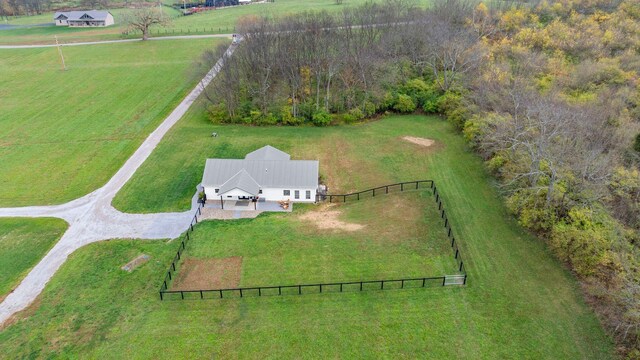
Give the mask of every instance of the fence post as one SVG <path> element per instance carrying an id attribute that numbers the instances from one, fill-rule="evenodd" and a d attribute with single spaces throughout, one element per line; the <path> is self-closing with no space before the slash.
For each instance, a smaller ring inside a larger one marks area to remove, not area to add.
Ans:
<path id="1" fill-rule="evenodd" d="M 445 219 L 444 218 L 445 214 L 444 208 L 442 211 L 441 218 Z"/>
<path id="2" fill-rule="evenodd" d="M 456 249 L 455 258 L 456 260 L 458 257 L 459 251 L 460 250 Z"/>
<path id="3" fill-rule="evenodd" d="M 384 281 L 381 281 L 381 290 L 383 290 L 384 286 Z"/>
<path id="4" fill-rule="evenodd" d="M 426 279 L 427 278 L 423 278 L 422 287 L 424 288 L 425 287 Z"/>
<path id="5" fill-rule="evenodd" d="M 387 195 L 388 193 L 388 186 L 385 186 L 385 189 Z"/>
<path id="6" fill-rule="evenodd" d="M 357 196 L 357 200 L 360 200 L 360 194 L 358 191 Z"/>
<path id="7" fill-rule="evenodd" d="M 174 271 L 176 271 L 175 264 L 175 262 L 172 262 L 172 266 Z"/>
<path id="8" fill-rule="evenodd" d="M 163 301 L 163 292 L 161 291 L 159 292 L 161 301 Z"/>
<path id="9" fill-rule="evenodd" d="M 171 272 L 170 271 L 168 272 L 169 280 L 171 280 Z"/>
<path id="10" fill-rule="evenodd" d="M 445 218 L 445 226 L 444 224 L 445 228 L 448 226 L 448 218 Z"/>
<path id="11" fill-rule="evenodd" d="M 280 296 L 281 294 L 281 286 L 278 286 L 279 294 Z"/>
<path id="12" fill-rule="evenodd" d="M 438 203 L 439 207 L 438 205 L 438 210 L 441 210 L 442 208 L 442 204 L 443 203 L 439 202 Z"/>
<path id="13" fill-rule="evenodd" d="M 222 290 L 219 290 L 220 299 L 221 298 L 223 298 L 223 294 Z"/>
<path id="14" fill-rule="evenodd" d="M 344 291 L 343 290 L 343 285 L 344 284 L 340 283 L 340 292 Z"/>
<path id="15" fill-rule="evenodd" d="M 401 289 L 405 288 L 404 287 L 404 280 L 401 280 Z"/>
<path id="16" fill-rule="evenodd" d="M 439 194 L 436 194 L 436 202 L 439 202 Z"/>
<path id="17" fill-rule="evenodd" d="M 259 286 L 258 290 L 259 292 L 259 296 L 261 296 L 261 289 Z"/>
<path id="18" fill-rule="evenodd" d="M 200 292 L 201 299 L 203 299 L 203 293 L 201 289 Z"/>
<path id="19" fill-rule="evenodd" d="M 301 285 L 298 285 L 299 295 L 301 294 Z"/>
<path id="20" fill-rule="evenodd" d="M 401 191 L 405 191 L 403 189 L 403 185 L 405 184 L 401 183 L 400 186 L 401 184 Z"/>
<path id="21" fill-rule="evenodd" d="M 465 274 L 463 281 L 463 285 L 466 285 L 467 275 Z"/>
<path id="22" fill-rule="evenodd" d="M 181 297 L 183 301 L 184 299 L 184 295 L 183 291 L 180 291 Z"/>
<path id="23" fill-rule="evenodd" d="M 451 237 L 451 228 L 449 228 L 448 231 L 448 237 Z"/>
<path id="24" fill-rule="evenodd" d="M 375 197 L 375 187 L 373 190 L 373 196 L 371 197 Z"/>
<path id="25" fill-rule="evenodd" d="M 453 247 L 455 242 L 455 237 L 452 237 L 451 247 Z"/>
<path id="26" fill-rule="evenodd" d="M 189 232 L 187 232 L 186 235 L 186 239 L 189 240 L 190 240 L 189 237 Z"/>
<path id="27" fill-rule="evenodd" d="M 322 284 L 319 284 L 319 292 L 322 293 Z"/>
<path id="28" fill-rule="evenodd" d="M 239 289 L 240 295 L 241 299 L 243 296 L 242 288 Z"/>
<path id="29" fill-rule="evenodd" d="M 419 186 L 419 182 L 417 181 L 416 181 L 416 188 L 417 190 Z"/>
<path id="30" fill-rule="evenodd" d="M 344 195 L 343 198 L 343 202 L 346 202 L 346 195 Z"/>
<path id="31" fill-rule="evenodd" d="M 443 281 L 442 286 L 445 286 L 446 281 L 446 277 L 443 277 Z"/>
<path id="32" fill-rule="evenodd" d="M 364 290 L 363 289 L 363 283 L 361 280 L 360 285 L 360 291 Z"/>
<path id="33" fill-rule="evenodd" d="M 463 263 L 461 260 L 459 271 L 461 272 L 463 268 Z"/>

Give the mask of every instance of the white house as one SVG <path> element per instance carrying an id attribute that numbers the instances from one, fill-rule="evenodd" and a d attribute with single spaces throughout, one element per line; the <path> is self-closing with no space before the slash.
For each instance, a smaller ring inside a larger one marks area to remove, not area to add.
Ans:
<path id="1" fill-rule="evenodd" d="M 83 27 L 100 27 L 109 26 L 114 24 L 114 19 L 111 13 L 107 11 L 88 10 L 86 11 L 79 11 L 57 12 L 54 15 L 54 19 L 56 26 Z"/>
<path id="2" fill-rule="evenodd" d="M 291 160 L 290 155 L 270 146 L 265 146 L 246 155 L 244 159 L 207 159 L 205 166 L 202 183 L 207 200 L 237 200 L 270 201 L 315 202 L 318 185 L 318 176 L 319 162 L 315 160 Z"/>

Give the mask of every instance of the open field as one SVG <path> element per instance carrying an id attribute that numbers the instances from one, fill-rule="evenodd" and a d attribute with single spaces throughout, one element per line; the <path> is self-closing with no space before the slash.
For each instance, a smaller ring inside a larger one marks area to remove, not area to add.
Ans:
<path id="1" fill-rule="evenodd" d="M 279 0 L 273 3 L 256 4 L 226 8 L 204 12 L 188 16 L 179 16 L 179 11 L 166 6 L 162 8 L 167 15 L 173 18 L 172 24 L 165 28 L 154 27 L 153 36 L 172 35 L 233 33 L 238 20 L 246 16 L 278 16 L 312 10 L 325 10 L 331 12 L 340 11 L 346 7 L 360 5 L 368 0 L 346 0 L 343 5 L 336 5 L 334 0 Z M 112 13 L 116 22 L 114 26 L 103 28 L 69 28 L 57 26 L 21 28 L 0 31 L 0 45 L 23 44 L 48 44 L 54 42 L 54 34 L 63 42 L 72 42 L 106 40 L 141 37 L 139 34 L 122 35 L 126 27 L 120 22 L 123 14 L 130 11 L 129 9 L 113 9 Z M 52 22 L 52 13 L 47 15 L 39 15 L 33 23 Z M 31 21 L 28 18 L 19 18 L 9 24 Z M 429 0 L 418 0 L 418 4 L 426 5 Z M 44 20 L 48 15 L 48 20 Z"/>
<path id="2" fill-rule="evenodd" d="M 153 182 L 158 198 L 144 203 L 146 209 L 182 207 L 186 190 L 199 181 L 205 156 L 241 156 L 258 145 L 269 143 L 302 158 L 319 154 L 322 172 L 334 189 L 351 189 L 399 178 L 432 178 L 437 182 L 461 246 L 470 277 L 467 287 L 234 299 L 207 301 L 159 301 L 157 292 L 168 264 L 177 249 L 177 242 L 119 240 L 93 244 L 73 253 L 46 288 L 36 305 L 26 312 L 29 316 L 0 332 L 2 349 L 16 357 L 59 357 L 132 358 L 223 357 L 229 358 L 300 357 L 336 358 L 413 358 L 422 356 L 441 359 L 473 358 L 602 359 L 613 358 L 613 347 L 593 314 L 583 302 L 577 282 L 551 255 L 540 241 L 526 234 L 507 213 L 477 157 L 465 149 L 464 141 L 447 122 L 435 117 L 414 116 L 392 117 L 368 124 L 335 128 L 280 128 L 216 127 L 194 112 L 171 131 L 134 183 L 158 173 L 164 175 Z M 435 139 L 439 147 L 426 150 L 400 140 L 401 135 Z M 152 258 L 129 274 L 119 268 L 141 254 L 148 254 Z M 201 223 L 193 234 L 209 226 L 224 234 L 232 234 L 239 225 Z M 366 222 L 355 214 L 343 218 L 350 222 Z M 208 136 L 214 129 L 222 135 L 215 140 Z M 340 157 L 362 161 L 340 164 Z"/>
<path id="3" fill-rule="evenodd" d="M 417 191 L 384 195 L 351 203 L 314 206 L 294 206 L 294 213 L 278 213 L 237 221 L 206 221 L 191 236 L 185 255 L 186 262 L 181 262 L 177 280 L 172 283 L 172 290 L 192 290 L 309 283 L 385 279 L 412 278 L 455 274 L 457 267 L 430 188 Z M 199 264 L 210 260 L 218 262 L 237 257 L 241 260 L 229 270 L 237 274 L 229 281 L 216 281 L 221 273 L 199 271 L 195 274 L 190 274 L 195 267 L 187 263 Z M 190 284 L 190 278 L 194 278 L 199 283 Z"/>
<path id="4" fill-rule="evenodd" d="M 34 219 L 0 218 L 0 300 L 4 298 L 22 279 L 29 271 L 46 253 L 62 235 L 68 226 L 63 220 L 46 218 Z"/>
<path id="5" fill-rule="evenodd" d="M 0 206 L 12 206 L 61 203 L 88 193 L 105 183 L 147 136 L 196 83 L 197 76 L 188 76 L 187 70 L 204 50 L 218 44 L 220 40 L 204 39 L 86 46 L 63 49 L 68 71 L 61 71 L 56 48 L 3 50 L 0 62 L 0 136 Z"/>

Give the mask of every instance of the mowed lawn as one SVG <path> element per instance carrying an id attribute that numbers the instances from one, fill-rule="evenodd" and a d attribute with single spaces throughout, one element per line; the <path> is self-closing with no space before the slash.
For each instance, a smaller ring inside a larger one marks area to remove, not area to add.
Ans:
<path id="1" fill-rule="evenodd" d="M 192 234 L 183 261 L 179 262 L 178 277 L 171 287 L 177 290 L 190 290 L 278 285 L 325 283 L 366 280 L 430 277 L 458 273 L 456 263 L 431 190 L 426 187 L 424 190 L 379 195 L 375 198 L 345 204 L 305 206 L 294 206 L 295 212 L 262 215 L 256 219 L 246 219 L 234 221 L 204 221 Z M 236 263 L 208 273 L 210 281 L 200 281 L 199 268 L 205 271 L 235 258 L 240 257 Z"/>
<path id="2" fill-rule="evenodd" d="M 292 153 L 295 159 L 321 155 L 321 171 L 335 189 L 359 188 L 401 178 L 433 178 L 439 185 L 470 276 L 466 287 L 438 288 L 215 300 L 159 301 L 158 290 L 166 270 L 177 249 L 177 242 L 119 240 L 92 244 L 75 252 L 52 279 L 36 305 L 25 313 L 29 316 L 0 332 L 2 349 L 15 357 L 172 358 L 379 358 L 492 359 L 605 359 L 614 357 L 612 342 L 605 335 L 594 314 L 585 305 L 577 282 L 551 255 L 541 241 L 523 232 L 505 209 L 479 159 L 465 148 L 464 140 L 447 122 L 432 116 L 393 116 L 369 124 L 334 128 L 254 128 L 234 126 L 224 127 L 210 125 L 203 116 L 192 113 L 174 128 L 134 182 L 152 178 L 157 198 L 144 204 L 148 209 L 181 207 L 193 185 L 199 181 L 205 156 L 240 156 L 266 142 Z M 437 140 L 437 149 L 420 149 L 398 139 L 405 134 Z M 150 255 L 152 259 L 129 274 L 119 267 L 142 253 Z M 337 165 L 345 153 L 361 159 L 362 163 Z M 233 225 L 220 225 L 221 237 Z M 167 144 L 172 144 L 175 155 L 169 156 Z M 219 131 L 219 138 L 210 138 L 211 131 Z M 365 221 L 347 216 L 349 222 Z M 344 171 L 327 171 L 333 166 Z"/>
<path id="3" fill-rule="evenodd" d="M 15 288 L 29 271 L 61 237 L 67 227 L 67 223 L 61 219 L 42 218 L 36 219 L 0 218 L 0 300 L 7 296 L 11 290 Z"/>
<path id="4" fill-rule="evenodd" d="M 82 196 L 103 185 L 134 151 L 146 137 L 183 98 L 199 79 L 188 71 L 204 50 L 215 47 L 219 40 L 204 39 L 69 47 L 63 50 L 68 70 L 62 72 L 56 48 L 36 49 L 0 50 L 0 168 L 0 206 L 13 206 L 60 203 Z"/>

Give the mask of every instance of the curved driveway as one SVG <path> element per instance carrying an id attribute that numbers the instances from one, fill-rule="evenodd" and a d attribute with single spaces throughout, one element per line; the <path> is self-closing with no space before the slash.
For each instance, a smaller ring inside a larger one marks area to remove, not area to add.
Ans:
<path id="1" fill-rule="evenodd" d="M 85 196 L 61 205 L 11 208 L 0 208 L 0 217 L 55 217 L 64 219 L 69 223 L 69 227 L 62 237 L 22 281 L 16 289 L 6 297 L 0 305 L 0 325 L 17 312 L 24 309 L 35 300 L 50 279 L 72 252 L 85 245 L 96 241 L 120 238 L 151 239 L 175 238 L 185 231 L 191 220 L 196 206 L 196 195 L 192 201 L 192 211 L 179 213 L 137 214 L 122 213 L 111 206 L 111 202 L 116 194 L 148 157 L 171 127 L 181 118 L 205 88 L 217 74 L 224 63 L 224 56 L 212 68 L 200 82 L 158 127 L 150 134 L 136 151 L 107 183 L 102 187 Z M 237 45 L 231 45 L 225 55 L 230 57 Z"/>

